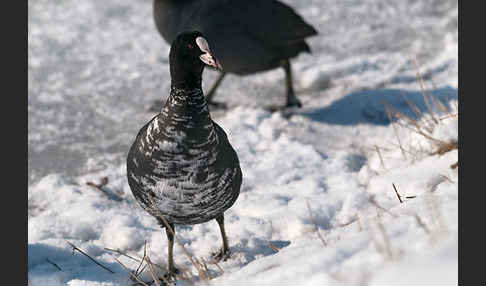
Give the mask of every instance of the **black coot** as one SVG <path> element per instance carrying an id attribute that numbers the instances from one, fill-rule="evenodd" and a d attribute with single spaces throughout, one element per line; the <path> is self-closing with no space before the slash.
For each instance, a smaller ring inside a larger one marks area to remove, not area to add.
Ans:
<path id="1" fill-rule="evenodd" d="M 308 24 L 290 7 L 280 2 L 273 0 L 153 0 L 153 10 L 156 27 L 161 35 L 168 43 L 172 43 L 176 36 L 183 31 L 190 30 L 198 30 L 205 34 L 213 46 L 215 56 L 220 60 L 224 70 L 207 95 L 210 104 L 219 105 L 212 101 L 216 89 L 226 73 L 233 73 L 239 75 L 246 75 L 281 67 L 285 70 L 286 78 L 287 100 L 285 107 L 301 107 L 301 103 L 297 98 L 294 93 L 289 59 L 296 56 L 301 52 L 310 52 L 310 48 L 305 41 L 306 38 L 317 34 L 316 30 Z"/>
<path id="2" fill-rule="evenodd" d="M 160 113 L 150 120 L 139 132 L 129 152 L 127 159 L 127 172 L 128 182 L 134 196 L 142 208 L 155 217 L 161 226 L 166 228 L 166 232 L 169 242 L 168 252 L 169 272 L 171 276 L 177 273 L 173 260 L 174 224 L 198 224 L 214 219 L 218 222 L 222 234 L 223 246 L 220 252 L 216 255 L 219 259 L 227 257 L 229 249 L 224 227 L 224 212 L 233 205 L 239 194 L 242 181 L 242 175 L 237 154 L 230 144 L 224 130 L 211 119 L 206 98 L 203 93 L 201 83 L 202 73 L 205 65 L 221 69 L 219 62 L 212 54 L 206 39 L 201 32 L 185 32 L 176 37 L 170 49 L 171 92 Z"/>

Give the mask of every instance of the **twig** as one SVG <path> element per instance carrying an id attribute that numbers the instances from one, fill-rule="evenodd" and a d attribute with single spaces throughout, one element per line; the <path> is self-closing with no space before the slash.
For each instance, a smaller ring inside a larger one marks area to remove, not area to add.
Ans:
<path id="1" fill-rule="evenodd" d="M 151 262 L 148 256 L 144 258 L 147 263 L 149 268 L 149 271 L 151 275 L 154 280 L 154 281 L 157 286 L 161 286 L 160 285 L 158 281 L 158 279 L 153 270 Z M 167 284 L 169 285 L 168 282 Z"/>
<path id="2" fill-rule="evenodd" d="M 100 184 L 96 184 L 92 182 L 86 182 L 87 185 L 92 186 L 99 189 L 104 192 L 104 190 L 102 189 L 100 189 L 108 183 L 108 177 L 103 177 L 101 180 Z"/>
<path id="3" fill-rule="evenodd" d="M 458 167 L 458 160 L 457 162 L 451 165 L 450 168 L 455 169 Z"/>
<path id="4" fill-rule="evenodd" d="M 80 249 L 73 244 L 66 240 L 65 240 L 73 249 L 73 253 L 76 250 L 81 253 L 87 257 L 95 263 L 112 274 L 116 273 L 114 272 L 110 269 L 98 262 L 90 256 Z"/>
<path id="5" fill-rule="evenodd" d="M 108 196 L 109 199 L 112 199 L 116 201 L 122 201 L 123 199 L 119 196 L 114 193 L 109 192 L 103 188 L 108 182 L 108 177 L 103 177 L 101 182 L 100 184 L 96 184 L 92 182 L 86 182 L 86 185 L 93 187 L 100 191 L 107 196 Z"/>
<path id="6" fill-rule="evenodd" d="M 271 243 L 269 241 L 269 247 L 273 249 L 272 250 L 276 251 L 274 252 L 279 252 L 279 248 L 278 248 Z"/>
<path id="7" fill-rule="evenodd" d="M 208 281 L 209 280 L 213 279 L 212 278 L 210 275 L 210 273 L 205 260 L 202 256 L 201 258 L 202 262 L 202 264 L 207 274 Z"/>
<path id="8" fill-rule="evenodd" d="M 222 267 L 216 262 L 218 261 L 213 260 L 215 261 L 208 261 L 208 263 L 216 265 L 221 272 L 224 273 L 224 271 Z"/>
<path id="9" fill-rule="evenodd" d="M 400 195 L 399 194 L 393 182 L 392 185 L 397 196 L 399 201 L 401 202 L 399 203 L 403 203 L 403 202 Z"/>
<path id="10" fill-rule="evenodd" d="M 110 251 L 115 252 L 119 254 L 129 258 L 137 262 L 139 262 L 142 260 L 133 257 L 117 249 L 113 249 L 107 248 L 106 247 L 103 249 Z"/>
<path id="11" fill-rule="evenodd" d="M 63 271 L 57 264 L 51 261 L 47 258 L 46 257 L 46 261 L 50 264 L 57 268 L 59 271 Z"/>
<path id="12" fill-rule="evenodd" d="M 139 278 L 138 277 L 138 276 L 132 273 L 134 272 L 129 269 L 115 257 L 113 256 L 114 259 L 126 270 L 127 270 L 131 277 L 140 283 L 146 286 L 150 286 L 148 284 L 143 281 Z"/>
<path id="13" fill-rule="evenodd" d="M 136 273 L 135 271 L 136 275 L 139 275 L 139 270 L 141 266 L 142 265 L 144 260 L 146 256 L 146 239 L 144 242 L 144 253 L 139 265 L 137 268 Z M 141 271 L 140 269 L 140 273 L 142 272 L 144 268 Z"/>

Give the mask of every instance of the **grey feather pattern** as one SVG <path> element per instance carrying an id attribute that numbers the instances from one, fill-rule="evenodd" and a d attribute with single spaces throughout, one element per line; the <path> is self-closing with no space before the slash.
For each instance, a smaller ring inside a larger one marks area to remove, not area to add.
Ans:
<path id="1" fill-rule="evenodd" d="M 219 215 L 234 204 L 239 194 L 242 179 L 242 175 L 237 154 L 231 146 L 223 129 L 211 119 L 206 101 L 201 88 L 172 88 L 171 93 L 160 114 L 156 116 L 140 130 L 129 152 L 127 160 L 127 171 L 128 181 L 134 196 L 142 207 L 148 212 L 155 216 L 162 213 L 169 223 L 180 224 L 196 224 L 208 221 Z M 148 197 L 152 195 L 153 201 Z"/>

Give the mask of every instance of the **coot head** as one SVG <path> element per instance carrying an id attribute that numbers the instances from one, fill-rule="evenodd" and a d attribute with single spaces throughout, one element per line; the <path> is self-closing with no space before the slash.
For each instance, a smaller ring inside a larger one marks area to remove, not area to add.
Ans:
<path id="1" fill-rule="evenodd" d="M 205 66 L 216 68 L 214 69 L 223 70 L 219 62 L 214 56 L 210 49 L 209 45 L 203 34 L 197 31 L 192 31 L 190 32 L 185 32 L 178 35 L 171 45 L 169 57 L 171 77 L 173 86 L 192 86 L 201 84 L 202 73 Z"/>

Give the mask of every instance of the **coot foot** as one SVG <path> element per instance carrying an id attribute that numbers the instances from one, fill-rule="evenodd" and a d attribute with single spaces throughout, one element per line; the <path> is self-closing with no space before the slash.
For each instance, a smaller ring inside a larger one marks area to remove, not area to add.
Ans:
<path id="1" fill-rule="evenodd" d="M 164 273 L 164 278 L 169 281 L 173 279 L 174 280 L 176 279 L 176 275 L 179 275 L 181 273 L 179 269 L 174 267 L 175 268 L 169 269 L 169 270 L 165 275 Z"/>
<path id="2" fill-rule="evenodd" d="M 217 262 L 221 261 L 225 261 L 230 257 L 231 253 L 229 250 L 227 250 L 225 251 L 222 247 L 219 251 L 212 253 L 212 258 Z"/>
<path id="3" fill-rule="evenodd" d="M 288 96 L 287 103 L 283 108 L 291 108 L 295 107 L 300 108 L 302 107 L 302 104 L 300 100 L 294 95 L 292 96 Z"/>

